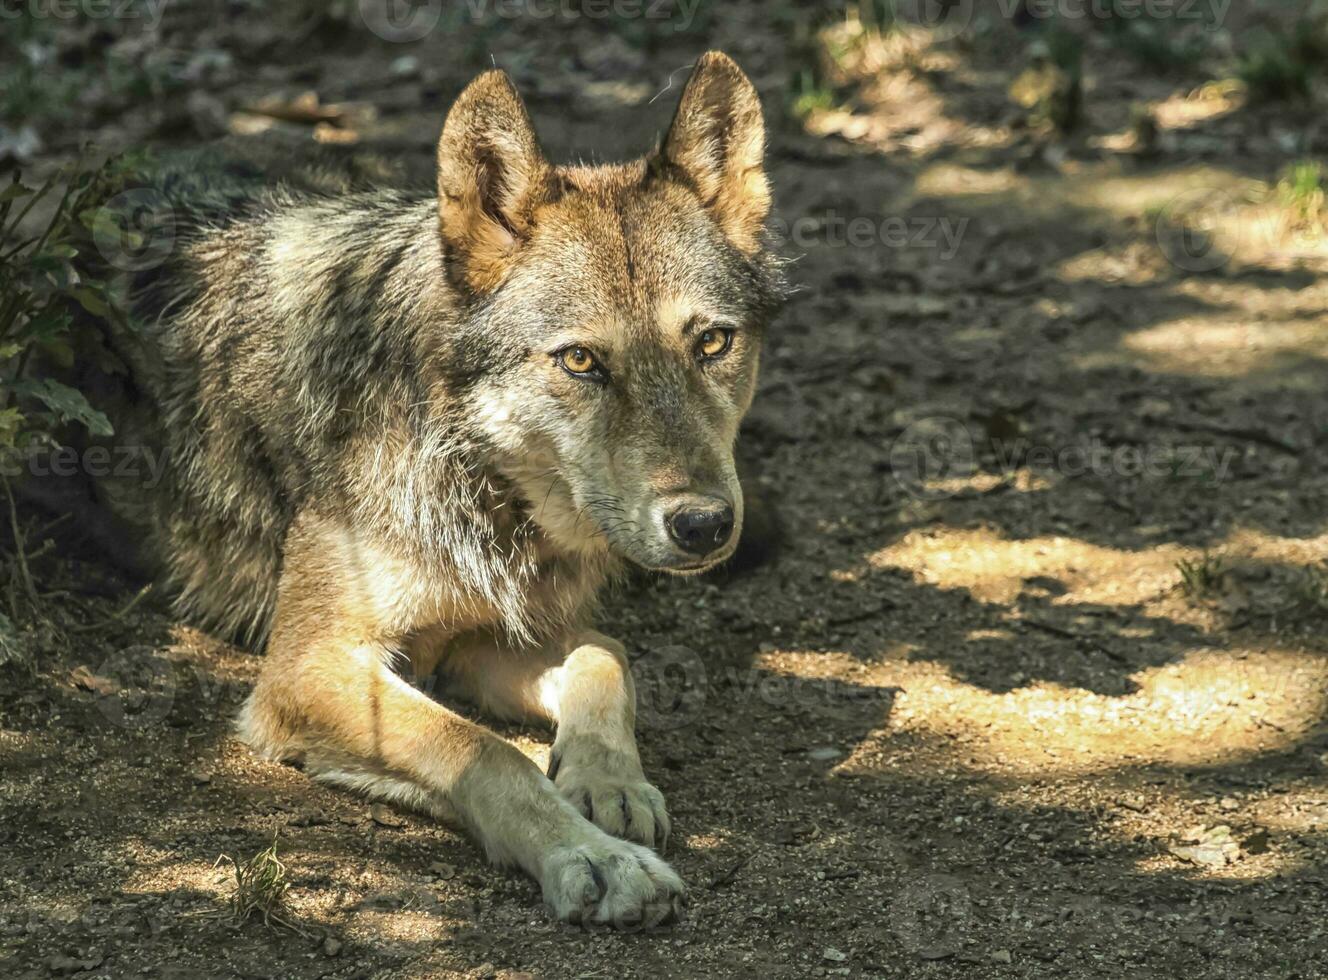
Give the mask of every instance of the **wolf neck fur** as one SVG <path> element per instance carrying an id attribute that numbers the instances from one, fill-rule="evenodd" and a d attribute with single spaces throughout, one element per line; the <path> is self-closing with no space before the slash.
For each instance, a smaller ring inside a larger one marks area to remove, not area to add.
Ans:
<path id="1" fill-rule="evenodd" d="M 472 620 L 488 617 L 519 641 L 532 641 L 581 617 L 614 564 L 607 556 L 573 554 L 554 546 L 531 519 L 531 505 L 501 473 L 459 396 L 452 358 L 472 313 L 446 274 L 435 199 L 392 191 L 312 198 L 277 189 L 232 224 L 202 223 L 157 282 L 171 284 L 168 294 L 149 281 L 140 294 L 139 318 L 150 324 L 166 360 L 162 435 L 172 467 L 158 500 L 157 538 L 184 610 L 261 644 L 270 620 L 283 539 L 293 513 L 308 505 L 335 515 L 355 532 L 428 570 L 449 606 Z"/>
<path id="2" fill-rule="evenodd" d="M 360 389 L 352 376 L 341 380 L 355 390 L 311 396 L 305 430 L 312 431 L 349 403 L 359 405 L 359 450 L 339 469 L 352 480 L 345 488 L 359 523 L 378 538 L 405 549 L 438 573 L 439 588 L 447 590 L 452 603 L 478 617 L 493 611 L 514 639 L 531 642 L 577 618 L 612 569 L 608 555 L 573 553 L 557 547 L 532 518 L 536 503 L 523 498 L 462 408 L 446 358 L 467 318 L 466 306 L 447 275 L 433 198 L 403 203 L 401 213 L 384 215 L 380 200 L 371 201 L 376 240 L 360 254 L 380 257 L 377 265 L 362 259 L 350 276 L 381 285 L 362 310 L 377 336 L 397 337 L 398 363 Z M 305 321 L 299 329 L 316 333 L 327 326 Z M 305 308 L 313 315 L 328 305 L 315 303 Z"/>

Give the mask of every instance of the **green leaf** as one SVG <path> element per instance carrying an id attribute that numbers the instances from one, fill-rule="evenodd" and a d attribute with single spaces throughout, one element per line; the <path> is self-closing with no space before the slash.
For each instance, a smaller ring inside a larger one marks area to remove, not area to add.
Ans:
<path id="1" fill-rule="evenodd" d="M 16 437 L 24 425 L 25 417 L 19 408 L 13 406 L 0 411 L 0 447 L 11 447 L 15 445 Z"/>
<path id="2" fill-rule="evenodd" d="M 96 290 L 85 285 L 70 289 L 70 295 L 89 313 L 97 317 L 109 318 L 111 314 L 110 308 L 106 301 Z"/>
<path id="3" fill-rule="evenodd" d="M 99 436 L 110 436 L 114 434 L 114 429 L 106 415 L 92 407 L 80 391 L 45 377 L 45 379 L 21 379 L 13 384 L 14 391 L 19 395 L 33 398 L 41 402 L 64 422 L 70 422 L 83 425 L 91 434 Z"/>

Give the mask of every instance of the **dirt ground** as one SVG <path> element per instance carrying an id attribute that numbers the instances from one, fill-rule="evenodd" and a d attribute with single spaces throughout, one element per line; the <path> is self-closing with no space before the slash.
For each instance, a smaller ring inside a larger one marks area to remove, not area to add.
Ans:
<path id="1" fill-rule="evenodd" d="M 784 529 L 776 555 L 754 569 L 711 581 L 632 579 L 611 598 L 603 620 L 637 656 L 643 763 L 668 800 L 675 830 L 669 856 L 691 888 L 686 922 L 646 934 L 593 933 L 549 922 L 533 881 L 489 868 L 468 839 L 419 816 L 379 808 L 252 756 L 228 732 L 261 660 L 178 623 L 155 595 L 120 614 L 136 589 L 99 565 L 48 554 L 35 567 L 74 630 L 34 667 L 0 667 L 0 974 L 6 977 L 691 977 L 695 976 L 1328 978 L 1328 402 L 1328 292 L 1323 234 L 1294 224 L 1269 191 L 1288 162 L 1328 155 L 1322 104 L 1257 104 L 1195 67 L 1156 71 L 1103 41 L 1085 48 L 1082 128 L 1064 139 L 1033 127 L 1006 90 L 1027 62 L 1029 34 L 985 5 L 956 39 L 898 31 L 846 66 L 839 102 L 797 117 L 788 110 L 803 65 L 790 38 L 798 8 L 733 2 L 662 20 L 509 17 L 455 4 L 420 41 L 382 41 L 344 8 L 168 5 L 159 28 L 91 21 L 67 30 L 53 73 L 86 58 L 155 56 L 189 85 L 131 97 L 93 81 L 70 116 L 44 126 L 36 169 L 72 155 L 80 142 L 190 144 L 222 128 L 295 142 L 351 138 L 425 173 L 447 102 L 472 73 L 494 62 L 517 76 L 551 156 L 592 161 L 643 151 L 667 122 L 685 68 L 704 47 L 724 47 L 747 68 L 768 103 L 771 171 L 796 290 L 770 339 L 760 394 L 743 438 L 754 490 L 776 506 Z M 231 921 L 232 867 L 275 841 L 289 878 L 284 925 Z M 349 108 L 319 126 L 243 110 L 309 90 Z M 547 762 L 548 732 L 505 730 L 535 760 Z M 1255 6 L 1236 3 L 1220 36 L 1238 36 Z M 1137 126 L 1137 105 L 1152 109 L 1153 131 Z"/>

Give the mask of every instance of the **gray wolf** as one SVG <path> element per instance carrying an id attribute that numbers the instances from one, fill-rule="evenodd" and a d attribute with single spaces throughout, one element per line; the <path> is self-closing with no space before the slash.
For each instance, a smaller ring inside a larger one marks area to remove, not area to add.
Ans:
<path id="1" fill-rule="evenodd" d="M 113 507 L 149 528 L 146 547 L 193 618 L 267 648 L 262 672 L 237 724 L 241 737 L 266 758 L 297 761 L 314 777 L 466 825 L 493 861 L 516 865 L 535 877 L 554 916 L 569 921 L 654 925 L 676 915 L 685 886 L 657 853 L 671 832 L 664 797 L 644 776 L 634 737 L 634 689 L 624 646 L 589 627 L 598 589 L 625 566 L 692 575 L 722 563 L 736 548 L 745 514 L 732 448 L 754 394 L 763 333 L 784 292 L 770 240 L 762 113 L 754 87 L 732 59 L 713 51 L 697 62 L 669 130 L 653 153 L 629 163 L 588 167 L 546 161 L 521 98 L 503 71 L 478 76 L 451 106 L 437 149 L 436 191 L 425 193 L 290 181 L 194 196 L 168 261 L 137 276 L 134 316 L 146 325 L 128 356 L 146 394 L 116 425 L 161 445 L 167 465 L 155 490 L 106 488 Z M 428 677 L 494 716 L 557 726 L 547 776 L 507 742 L 426 696 L 412 680 Z"/>

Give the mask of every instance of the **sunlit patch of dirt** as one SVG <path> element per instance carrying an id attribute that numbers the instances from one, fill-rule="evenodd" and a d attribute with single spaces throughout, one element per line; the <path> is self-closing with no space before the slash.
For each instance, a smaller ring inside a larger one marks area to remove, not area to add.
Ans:
<path id="1" fill-rule="evenodd" d="M 1228 82 L 1209 83 L 1194 90 L 1175 92 L 1162 99 L 1155 100 L 1149 104 L 1149 108 L 1159 127 L 1166 129 L 1185 129 L 1220 117 L 1242 108 L 1246 103 L 1246 95 L 1242 86 Z"/>
<path id="2" fill-rule="evenodd" d="M 202 860 L 182 860 L 165 849 L 131 845 L 124 849 L 121 860 L 133 862 L 122 886 L 124 894 L 154 894 L 163 890 L 193 893 L 202 896 L 211 896 L 219 901 L 210 908 L 220 908 L 220 902 L 233 890 L 234 876 L 230 863 L 223 861 L 217 864 Z M 241 861 L 249 855 L 239 855 Z"/>
<path id="3" fill-rule="evenodd" d="M 1153 368 L 1171 372 L 1214 377 L 1238 377 L 1251 371 L 1275 366 L 1289 354 L 1328 360 L 1328 337 L 1321 323 L 1307 320 L 1295 322 L 1265 322 L 1237 321 L 1209 316 L 1183 318 L 1162 323 L 1126 336 L 1123 341 L 1125 352 L 1143 356 Z"/>
<path id="4" fill-rule="evenodd" d="M 931 528 L 909 533 L 899 541 L 870 555 L 869 560 L 873 567 L 907 569 L 924 582 L 945 589 L 962 588 L 984 602 L 1011 603 L 1025 588 L 1028 580 L 1039 577 L 1056 579 L 1065 590 L 1053 603 L 1069 605 L 1087 601 L 1111 605 L 1144 603 L 1172 584 L 1175 578 L 1175 562 L 1188 552 L 1177 544 L 1153 549 L 1145 553 L 1103 547 L 1072 538 L 1055 536 L 1008 541 L 990 529 Z"/>
<path id="5" fill-rule="evenodd" d="M 1210 650 L 1188 652 L 1179 662 L 1131 674 L 1138 690 L 1126 697 L 1111 697 L 1042 681 L 1001 695 L 956 680 L 941 668 L 927 665 L 892 666 L 888 680 L 903 689 L 890 720 L 891 730 L 942 736 L 956 745 L 952 764 L 1016 776 L 1082 775 L 1153 764 L 1193 766 L 1236 763 L 1293 747 L 1317 722 L 1328 703 L 1328 659 L 1298 651 L 1258 649 Z M 871 743 L 864 743 L 844 766 L 865 771 L 874 765 Z"/>

